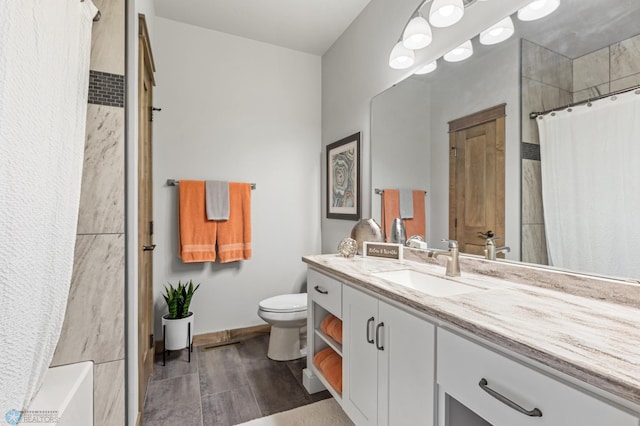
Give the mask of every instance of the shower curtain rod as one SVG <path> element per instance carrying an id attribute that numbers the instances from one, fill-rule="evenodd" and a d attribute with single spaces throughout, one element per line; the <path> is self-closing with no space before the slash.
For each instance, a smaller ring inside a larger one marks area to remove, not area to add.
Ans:
<path id="1" fill-rule="evenodd" d="M 167 179 L 166 183 L 168 187 L 169 186 L 177 186 L 179 185 L 179 181 L 174 179 Z M 251 189 L 254 190 L 256 189 L 256 185 L 255 183 L 251 183 Z"/>
<path id="2" fill-rule="evenodd" d="M 384 192 L 384 190 L 376 188 L 374 190 L 375 194 L 382 195 Z M 426 194 L 427 194 L 427 191 L 422 191 Z"/>
<path id="3" fill-rule="evenodd" d="M 530 119 L 535 119 L 540 116 L 556 111 L 558 111 L 577 106 L 585 104 L 589 104 L 590 102 L 621 94 L 636 90 L 635 94 L 640 94 L 640 84 L 629 88 L 616 91 L 603 95 L 592 98 L 587 99 L 583 101 L 573 103 L 563 106 L 554 108 L 546 111 L 540 112 L 531 112 L 529 115 Z"/>

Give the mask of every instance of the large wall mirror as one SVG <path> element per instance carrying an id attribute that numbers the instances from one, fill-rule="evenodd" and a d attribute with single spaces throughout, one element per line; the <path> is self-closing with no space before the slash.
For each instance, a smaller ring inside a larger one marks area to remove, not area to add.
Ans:
<path id="1" fill-rule="evenodd" d="M 449 123 L 457 119 L 505 103 L 505 205 L 504 232 L 497 244 L 511 247 L 505 259 L 548 265 L 540 179 L 540 152 L 536 122 L 528 117 L 530 112 L 546 110 L 640 84 L 640 3 L 636 0 L 562 0 L 560 7 L 552 14 L 538 21 L 522 22 L 514 18 L 516 32 L 508 41 L 492 46 L 482 46 L 474 39 L 474 55 L 461 63 L 449 63 L 439 60 L 437 71 L 423 76 L 414 75 L 373 98 L 371 106 L 371 148 L 372 188 L 409 188 L 427 190 L 426 202 L 427 222 L 426 238 L 430 247 L 446 248 L 440 241 L 449 235 Z M 373 194 L 372 199 L 372 216 L 380 221 L 381 196 Z M 623 271 L 615 276 L 639 278 L 634 271 Z M 579 270 L 583 272 L 603 275 L 599 271 Z M 593 173 L 607 173 L 604 169 Z"/>

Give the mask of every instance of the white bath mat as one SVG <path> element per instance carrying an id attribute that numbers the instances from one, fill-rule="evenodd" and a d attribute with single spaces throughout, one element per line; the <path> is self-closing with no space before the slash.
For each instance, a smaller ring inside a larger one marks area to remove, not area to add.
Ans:
<path id="1" fill-rule="evenodd" d="M 269 416 L 260 418 L 241 424 L 241 426 L 345 426 L 353 426 L 354 424 L 343 411 L 338 403 L 332 398 L 321 401 L 294 409 Z"/>

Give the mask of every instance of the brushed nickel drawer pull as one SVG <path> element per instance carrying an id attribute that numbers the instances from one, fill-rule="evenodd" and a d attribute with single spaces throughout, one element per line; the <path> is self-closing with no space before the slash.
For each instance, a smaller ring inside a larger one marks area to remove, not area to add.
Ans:
<path id="1" fill-rule="evenodd" d="M 368 343 L 373 344 L 374 344 L 374 339 L 370 338 L 370 335 L 371 325 L 375 320 L 375 318 L 373 316 L 367 320 L 366 331 L 366 338 Z"/>
<path id="2" fill-rule="evenodd" d="M 537 408 L 531 410 L 527 410 L 496 391 L 490 388 L 486 379 L 482 378 L 479 383 L 479 385 L 484 391 L 488 393 L 493 397 L 513 409 L 521 413 L 531 417 L 542 417 L 542 411 Z"/>
<path id="3" fill-rule="evenodd" d="M 317 285 L 313 288 L 316 290 L 316 291 L 322 294 L 328 294 L 328 291 L 323 289 Z"/>

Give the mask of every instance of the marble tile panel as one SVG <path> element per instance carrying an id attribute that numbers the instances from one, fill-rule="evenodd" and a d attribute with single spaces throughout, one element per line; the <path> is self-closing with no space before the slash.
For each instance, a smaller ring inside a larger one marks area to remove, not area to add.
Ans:
<path id="1" fill-rule="evenodd" d="M 202 397 L 202 406 L 203 424 L 206 426 L 219 426 L 234 425 L 261 417 L 261 413 L 255 398 L 249 386 L 244 386 L 237 389 L 206 396 Z"/>
<path id="2" fill-rule="evenodd" d="M 124 122 L 125 108 L 88 104 L 86 138 L 78 224 L 77 234 L 124 233 L 124 192 L 125 187 L 124 176 L 124 135 L 125 131 Z"/>
<path id="3" fill-rule="evenodd" d="M 609 82 L 573 93 L 573 102 L 580 102 L 586 100 L 595 98 L 610 93 L 610 83 Z"/>
<path id="4" fill-rule="evenodd" d="M 94 365 L 94 426 L 120 426 L 125 424 L 125 360 L 119 360 L 113 362 L 103 363 Z"/>
<path id="5" fill-rule="evenodd" d="M 207 350 L 200 350 L 198 354 L 198 368 L 200 380 L 200 392 L 203 397 L 206 396 L 239 388 L 248 384 L 248 381 L 243 364 L 238 354 L 236 346 L 224 346 L 218 348 Z"/>
<path id="6" fill-rule="evenodd" d="M 615 80 L 611 82 L 611 92 L 626 89 L 640 85 L 640 73 L 634 74 L 630 76 Z"/>
<path id="7" fill-rule="evenodd" d="M 640 35 L 639 35 L 618 43 L 611 46 L 611 56 L 610 60 L 611 64 L 611 80 L 616 80 L 635 74 L 640 73 Z"/>
<path id="8" fill-rule="evenodd" d="M 76 241 L 73 276 L 61 335 L 52 362 L 52 366 L 88 360 L 101 363 L 124 358 L 124 287 L 124 237 L 121 233 L 107 235 L 79 235 Z"/>
<path id="9" fill-rule="evenodd" d="M 529 41 L 523 39 L 522 50 L 522 76 L 571 92 L 573 91 L 573 80 L 572 63 L 571 59 Z"/>
<path id="10" fill-rule="evenodd" d="M 601 85 L 609 82 L 610 76 L 610 71 L 609 66 L 610 56 L 609 47 L 606 47 L 573 60 L 573 91 L 578 92 L 592 87 Z"/>
<path id="11" fill-rule="evenodd" d="M 123 75 L 125 74 L 125 0 L 93 0 L 94 5 L 101 11 L 101 19 L 93 24 L 90 70 L 94 70 Z"/>
<path id="12" fill-rule="evenodd" d="M 573 99 L 571 92 L 559 89 L 550 85 L 541 83 L 532 79 L 522 78 L 522 142 L 539 144 L 538 128 L 535 121 L 529 118 L 530 112 L 540 112 L 566 105 L 571 103 Z"/>
<path id="13" fill-rule="evenodd" d="M 522 226 L 522 262 L 544 265 L 548 265 L 548 262 L 544 224 L 530 224 Z"/>
<path id="14" fill-rule="evenodd" d="M 165 426 L 170 425 L 193 426 L 202 426 L 203 422 L 202 415 L 202 408 L 197 375 L 186 375 L 159 381 L 151 381 L 148 386 L 143 415 L 145 426 Z"/>
<path id="15" fill-rule="evenodd" d="M 540 161 L 530 160 L 522 160 L 522 225 L 535 224 L 543 224 L 544 220 L 542 198 L 541 165 Z"/>

